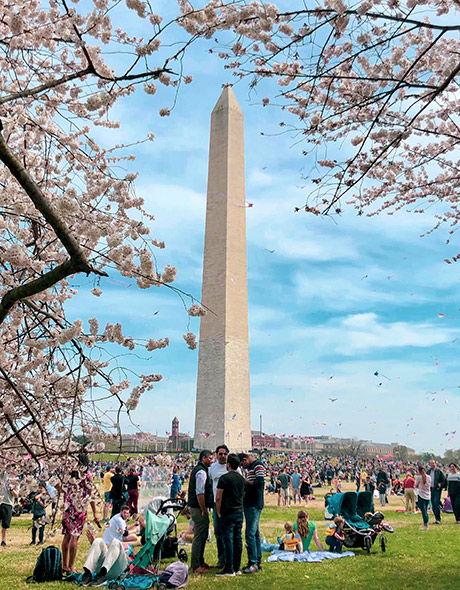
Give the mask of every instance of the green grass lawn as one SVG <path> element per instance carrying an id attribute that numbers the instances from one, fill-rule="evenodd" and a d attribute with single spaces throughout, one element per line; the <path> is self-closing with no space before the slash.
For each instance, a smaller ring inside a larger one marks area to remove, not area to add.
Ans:
<path id="1" fill-rule="evenodd" d="M 221 579 L 209 574 L 205 576 L 190 576 L 189 585 L 190 590 L 233 587 L 239 590 L 274 590 L 291 586 L 310 587 L 316 590 L 357 590 L 374 588 L 406 590 L 425 589 L 460 590 L 460 526 L 455 523 L 453 515 L 443 515 L 443 523 L 439 526 L 432 525 L 428 531 L 421 530 L 422 520 L 420 514 L 415 515 L 396 512 L 396 508 L 402 508 L 402 500 L 398 497 L 391 497 L 389 505 L 383 510 L 386 514 L 386 521 L 394 526 L 395 533 L 388 536 L 388 547 L 386 553 L 382 553 L 376 541 L 370 554 L 358 549 L 353 557 L 313 564 L 305 563 L 265 563 L 262 572 L 248 576 Z M 26 577 L 32 573 L 40 548 L 29 546 L 31 515 L 23 515 L 14 519 L 7 538 L 8 546 L 0 551 L 0 590 L 27 589 Z M 262 514 L 261 529 L 267 540 L 273 542 L 282 531 L 285 520 L 295 520 L 297 508 L 277 508 L 275 496 L 268 496 L 267 505 Z M 320 538 L 324 542 L 323 498 L 321 492 L 309 507 L 310 519 L 317 524 Z M 86 536 L 81 535 L 76 565 L 81 570 L 89 546 Z M 217 561 L 215 542 L 207 544 L 205 558 L 211 566 Z M 54 590 L 74 587 L 69 583 L 47 583 L 44 587 Z M 62 536 L 58 535 L 53 539 L 48 539 L 46 545 L 54 544 L 60 546 Z M 179 521 L 179 529 L 187 527 L 184 521 Z M 247 557 L 243 553 L 243 566 Z"/>

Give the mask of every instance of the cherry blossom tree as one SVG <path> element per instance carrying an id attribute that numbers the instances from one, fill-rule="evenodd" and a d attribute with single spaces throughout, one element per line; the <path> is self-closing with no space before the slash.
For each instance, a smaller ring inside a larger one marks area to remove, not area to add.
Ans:
<path id="1" fill-rule="evenodd" d="M 124 334 L 121 324 L 101 326 L 95 317 L 85 327 L 80 320 L 68 322 L 64 303 L 77 294 L 71 280 L 81 272 L 94 280 L 93 296 L 101 295 L 104 277 L 115 272 L 135 280 L 139 289 L 171 286 L 177 270 L 169 265 L 160 271 L 154 252 L 165 244 L 149 235 L 152 216 L 134 190 L 135 173 L 120 174 L 121 164 L 133 158 L 125 145 L 102 146 L 94 139 L 96 127 L 117 128 L 121 123 L 110 118 L 114 105 L 140 89 L 153 96 L 161 85 L 176 93 L 181 83 L 191 83 L 191 76 L 183 71 L 183 60 L 191 44 L 203 38 L 238 80 L 246 78 L 263 105 L 270 108 L 273 82 L 288 118 L 279 125 L 299 137 L 305 154 L 314 154 L 318 172 L 310 179 L 314 187 L 302 209 L 315 214 L 332 215 L 348 202 L 369 215 L 409 208 L 420 214 L 430 205 L 437 214 L 437 227 L 446 222 L 454 233 L 459 219 L 457 194 L 460 184 L 455 150 L 460 138 L 458 124 L 459 28 L 457 0 L 367 0 L 354 2 L 323 0 L 313 3 L 280 0 L 280 5 L 246 0 L 177 1 L 178 16 L 166 22 L 142 0 L 47 0 L 5 0 L 0 7 L 0 184 L 0 260 L 2 275 L 0 298 L 0 438 L 1 460 L 26 454 L 32 465 L 46 457 L 51 469 L 80 451 L 71 439 L 76 430 L 93 441 L 108 424 L 98 405 L 102 397 L 110 397 L 119 407 L 113 426 L 118 430 L 121 412 L 134 410 L 141 395 L 162 378 L 159 374 L 139 375 L 134 382 L 113 376 L 109 359 L 98 354 L 110 342 L 132 350 L 141 345 L 152 351 L 168 346 L 167 335 L 142 343 Z M 151 32 L 145 40 L 124 29 L 126 9 Z M 195 336 L 189 331 L 183 336 L 190 349 L 196 348 Z M 171 110 L 159 104 L 159 115 L 169 116 Z M 190 315 L 201 316 L 201 310 L 191 306 Z M 144 140 L 154 140 L 152 132 Z"/>
<path id="2" fill-rule="evenodd" d="M 131 382 L 122 376 L 117 378 L 104 347 L 113 342 L 131 351 L 140 345 L 151 352 L 169 345 L 168 337 L 141 342 L 125 335 L 120 324 L 100 326 L 96 317 L 88 325 L 66 319 L 65 303 L 77 293 L 71 281 L 81 272 L 94 280 L 93 296 L 102 295 L 100 280 L 115 272 L 135 280 L 138 288 L 170 287 L 177 270 L 169 264 L 159 270 L 154 251 L 165 247 L 164 242 L 150 236 L 151 213 L 144 210 L 144 202 L 133 190 L 134 172 L 120 176 L 121 163 L 133 159 L 126 145 L 100 146 L 93 136 L 96 127 L 117 128 L 121 123 L 110 119 L 110 111 L 118 100 L 127 98 L 139 87 L 154 96 L 158 84 L 176 89 L 181 82 L 189 83 L 191 78 L 183 74 L 179 63 L 188 45 L 187 39 L 176 49 L 161 53 L 162 20 L 144 1 L 128 0 L 117 13 L 120 2 L 96 0 L 82 4 L 65 0 L 5 0 L 0 9 L 0 147 L 0 262 L 2 279 L 0 289 L 0 464 L 20 457 L 30 469 L 45 459 L 51 472 L 57 465 L 71 467 L 81 449 L 71 438 L 77 431 L 93 442 L 109 427 L 120 433 L 120 413 L 134 411 L 141 396 L 163 377 L 159 374 L 137 375 Z M 122 27 L 127 7 L 139 22 L 148 23 L 151 38 L 145 40 L 129 34 Z M 110 398 L 118 409 L 116 419 L 108 419 L 101 409 L 101 401 Z M 191 348 L 196 347 L 193 334 L 183 336 Z M 138 141 L 154 140 L 152 132 Z M 193 304 L 190 315 L 195 315 L 200 306 Z M 168 109 L 161 108 L 159 115 L 168 115 Z M 170 69 L 174 62 L 177 74 Z"/>
<path id="3" fill-rule="evenodd" d="M 315 155 L 305 204 L 296 208 L 318 215 L 339 214 L 346 203 L 355 207 L 359 215 L 391 214 L 401 209 L 423 214 L 429 207 L 435 216 L 435 229 L 444 224 L 449 225 L 449 234 L 453 234 L 460 218 L 458 193 L 460 181 L 456 151 L 460 140 L 458 113 L 459 101 L 460 2 L 456 0 L 322 0 L 317 2 L 281 2 L 279 7 L 266 3 L 232 3 L 219 10 L 204 25 L 193 12 L 183 19 L 182 24 L 189 33 L 215 36 L 219 29 L 230 29 L 235 35 L 231 44 L 226 38 L 214 49 L 237 78 L 249 78 L 251 86 L 267 107 L 272 106 L 270 79 L 280 88 L 274 106 L 290 113 L 280 123 L 282 130 L 292 134 L 302 145 L 304 155 Z M 445 262 L 459 259 L 458 255 Z"/>

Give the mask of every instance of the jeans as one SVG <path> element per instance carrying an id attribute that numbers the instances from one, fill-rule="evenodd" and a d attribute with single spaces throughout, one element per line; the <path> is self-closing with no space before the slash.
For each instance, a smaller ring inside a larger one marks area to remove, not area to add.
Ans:
<path id="1" fill-rule="evenodd" d="M 261 548 L 259 526 L 260 516 L 262 510 L 255 507 L 244 507 L 244 512 L 246 524 L 245 539 L 247 548 L 248 562 L 249 566 L 255 564 L 261 566 Z"/>
<path id="2" fill-rule="evenodd" d="M 194 535 L 191 552 L 191 566 L 192 570 L 204 565 L 204 557 L 205 545 L 208 537 L 209 527 L 209 513 L 203 516 L 200 508 L 191 507 L 190 510 L 194 525 Z"/>
<path id="3" fill-rule="evenodd" d="M 418 495 L 418 505 L 421 511 L 423 520 L 424 526 L 428 526 L 428 506 L 429 500 L 422 498 Z"/>
<path id="4" fill-rule="evenodd" d="M 223 536 L 221 519 L 218 518 L 217 513 L 216 507 L 214 504 L 213 515 L 213 521 L 214 533 L 216 541 L 218 558 L 218 562 L 225 563 L 225 554 Z"/>
<path id="5" fill-rule="evenodd" d="M 326 539 L 326 543 L 328 546 L 330 551 L 333 552 L 340 553 L 342 552 L 342 548 L 343 542 L 338 539 L 333 535 L 331 536 L 327 536 Z"/>
<path id="6" fill-rule="evenodd" d="M 441 506 L 441 497 L 442 491 L 441 489 L 437 489 L 431 488 L 431 499 L 433 514 L 435 518 L 435 521 L 441 521 L 441 514 L 440 510 Z"/>
<path id="7" fill-rule="evenodd" d="M 32 535 L 32 542 L 35 543 L 36 541 L 37 528 L 35 525 L 35 521 L 41 517 L 37 517 L 37 519 L 33 518 Z M 44 535 L 45 525 L 41 525 L 38 529 L 39 535 L 39 543 L 43 543 L 44 539 Z"/>
<path id="8" fill-rule="evenodd" d="M 228 515 L 222 515 L 220 522 L 223 545 L 224 545 L 225 561 L 225 570 L 228 572 L 236 572 L 240 570 L 242 552 L 243 548 L 242 538 L 243 512 L 235 512 Z"/>

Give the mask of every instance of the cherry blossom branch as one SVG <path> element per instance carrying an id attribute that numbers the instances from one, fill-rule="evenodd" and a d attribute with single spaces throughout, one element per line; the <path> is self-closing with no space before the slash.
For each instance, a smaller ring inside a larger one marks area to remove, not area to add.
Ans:
<path id="1" fill-rule="evenodd" d="M 103 271 L 95 268 L 89 264 L 82 249 L 62 220 L 58 215 L 45 195 L 35 182 L 10 149 L 1 133 L 2 127 L 0 122 L 0 159 L 19 183 L 30 198 L 38 210 L 53 229 L 56 235 L 68 252 L 70 259 L 36 279 L 24 285 L 11 289 L 2 299 L 0 306 L 0 325 L 5 318 L 12 306 L 21 299 L 32 296 L 52 286 L 64 278 L 73 274 L 81 272 L 88 274 L 92 273 L 102 276 L 109 276 Z"/>
<path id="2" fill-rule="evenodd" d="M 0 105 L 4 104 L 11 101 L 39 94 L 49 89 L 55 88 L 72 80 L 84 77 L 94 71 L 92 66 L 89 66 L 83 70 L 70 74 L 59 79 L 48 82 L 29 90 L 19 91 L 0 98 Z"/>
<path id="3" fill-rule="evenodd" d="M 5 411 L 3 404 L 0 399 L 0 409 L 5 419 L 9 425 L 15 436 L 35 461 L 39 464 L 39 461 L 34 451 L 21 434 L 21 430 L 17 428 L 12 419 L 10 418 L 9 413 Z"/>

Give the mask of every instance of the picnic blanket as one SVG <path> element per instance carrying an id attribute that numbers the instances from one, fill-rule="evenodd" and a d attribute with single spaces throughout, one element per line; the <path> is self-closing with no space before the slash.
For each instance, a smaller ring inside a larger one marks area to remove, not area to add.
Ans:
<path id="1" fill-rule="evenodd" d="M 127 590 L 132 589 L 146 590 L 152 587 L 154 583 L 158 580 L 158 576 L 140 575 L 130 575 L 123 580 L 123 585 Z M 70 582 L 75 582 L 76 584 L 80 584 L 84 573 L 75 573 L 67 576 L 63 581 Z M 107 586 L 115 580 L 106 580 L 103 586 Z"/>
<path id="2" fill-rule="evenodd" d="M 269 562 L 301 562 L 318 563 L 328 559 L 336 559 L 346 557 L 351 557 L 355 555 L 355 552 L 347 551 L 340 553 L 335 553 L 324 551 L 307 551 L 297 554 L 293 552 L 289 551 L 276 550 L 264 561 Z"/>

